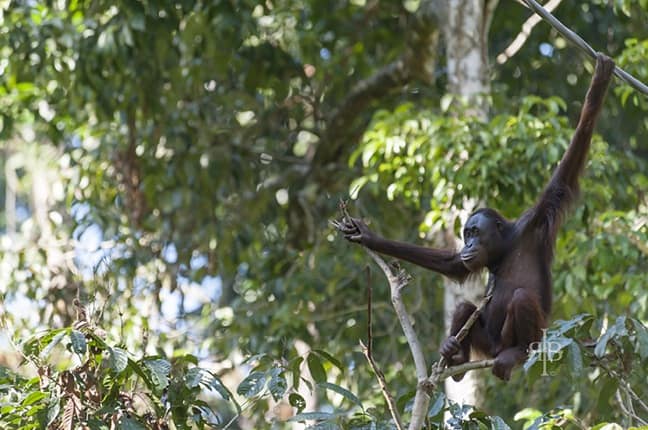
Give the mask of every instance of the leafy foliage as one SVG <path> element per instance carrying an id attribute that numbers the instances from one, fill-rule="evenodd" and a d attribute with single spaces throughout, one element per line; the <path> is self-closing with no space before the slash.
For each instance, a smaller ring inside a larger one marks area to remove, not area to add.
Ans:
<path id="1" fill-rule="evenodd" d="M 104 339 L 104 331 L 82 323 L 82 327 L 50 330 L 26 340 L 20 345 L 26 361 L 38 376 L 31 379 L 22 378 L 3 367 L 2 382 L 4 388 L 0 392 L 4 406 L 0 412 L 0 424 L 6 429 L 46 428 L 75 428 L 82 425 L 92 429 L 103 429 L 107 423 L 125 428 L 164 429 L 168 419 L 178 428 L 209 428 L 224 417 L 214 409 L 213 394 L 217 394 L 234 409 L 240 412 L 240 408 L 217 375 L 207 369 L 199 367 L 197 358 L 191 355 L 174 356 L 170 361 L 164 358 L 145 356 L 136 359 L 122 349 L 108 344 Z M 212 398 L 211 405 L 201 398 L 208 392 Z M 87 347 L 81 352 L 80 343 Z M 43 360 L 52 353 L 53 357 Z"/>
<path id="2" fill-rule="evenodd" d="M 17 347 L 2 352 L 0 428 L 70 428 L 83 423 L 90 428 L 235 428 L 244 422 L 257 429 L 309 420 L 312 428 L 393 428 L 384 401 L 356 346 L 366 335 L 366 284 L 374 286 L 374 349 L 404 417 L 410 412 L 415 377 L 383 284 L 361 270 L 365 257 L 335 239 L 327 223 L 345 189 L 357 194 L 356 209 L 391 236 L 413 241 L 456 223 L 453 211 L 477 199 L 515 217 L 532 202 L 566 146 L 592 67 L 546 26 L 538 25 L 519 54 L 504 65 L 493 66 L 492 118 L 488 121 L 468 117 L 444 88 L 447 78 L 441 54 L 426 78 L 372 93 L 370 100 L 359 104 L 354 91 L 410 49 L 423 56 L 412 28 L 421 2 L 274 0 L 115 2 L 55 2 L 0 1 L 0 168 L 0 196 L 6 204 L 0 212 L 0 318 Z M 648 236 L 646 103 L 622 85 L 608 99 L 583 187 L 583 200 L 559 237 L 554 273 L 557 317 L 573 322 L 553 328 L 562 359 L 548 364 L 560 377 L 539 380 L 539 361 L 504 388 L 488 378 L 486 410 L 500 418 L 435 397 L 428 412 L 430 428 L 439 427 L 446 411 L 453 427 L 503 427 L 514 415 L 532 427 L 629 421 L 622 407 L 633 399 L 624 382 L 641 398 L 646 355 Z M 646 82 L 646 2 L 594 0 L 561 4 L 560 18 L 625 68 Z M 437 277 L 418 274 L 403 295 L 431 360 L 442 332 Z M 489 38 L 493 55 L 511 41 L 527 17 L 524 8 L 499 6 Z M 341 127 L 333 119 L 341 106 L 356 107 Z M 320 150 L 330 148 L 332 156 L 320 157 Z"/>

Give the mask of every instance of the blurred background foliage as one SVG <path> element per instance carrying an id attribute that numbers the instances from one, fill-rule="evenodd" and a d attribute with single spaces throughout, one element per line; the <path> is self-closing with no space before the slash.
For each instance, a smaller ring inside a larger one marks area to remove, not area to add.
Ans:
<path id="1" fill-rule="evenodd" d="M 374 353 L 404 411 L 416 386 L 411 358 L 391 307 L 387 286 L 375 270 L 368 282 L 365 254 L 336 237 L 329 224 L 340 198 L 353 198 L 352 210 L 386 236 L 437 246 L 433 234 L 446 226 L 460 233 L 454 209 L 475 198 L 513 218 L 532 203 L 567 146 L 593 69 L 591 62 L 542 22 L 514 57 L 500 65 L 493 60 L 518 33 L 529 12 L 515 2 L 503 1 L 496 9 L 489 38 L 491 94 L 489 119 L 477 119 L 446 91 L 447 78 L 443 49 L 435 53 L 434 71 L 425 78 L 419 73 L 420 47 L 435 24 L 420 20 L 426 1 L 335 0 L 103 1 L 82 0 L 41 2 L 0 0 L 0 196 L 0 285 L 3 331 L 0 376 L 0 422 L 4 428 L 87 428 L 281 428 L 321 420 L 316 428 L 388 428 L 389 414 L 357 343 L 366 335 L 366 284 L 374 285 Z M 443 410 L 449 408 L 454 425 L 533 425 L 586 427 L 612 421 L 624 426 L 648 421 L 648 409 L 627 410 L 626 405 L 648 397 L 646 378 L 648 299 L 648 100 L 617 81 L 609 94 L 582 185 L 582 198 L 559 235 L 554 272 L 554 319 L 574 322 L 557 336 L 568 336 L 559 377 L 545 378 L 520 370 L 507 386 L 488 376 L 482 417 L 443 400 L 431 402 L 429 427 L 439 426 Z M 561 4 L 557 12 L 566 24 L 645 83 L 648 79 L 648 2 L 591 0 Z M 414 278 L 404 295 L 429 358 L 435 358 L 443 334 L 441 278 L 410 266 Z M 415 70 L 359 96 L 358 88 L 401 57 Z"/>

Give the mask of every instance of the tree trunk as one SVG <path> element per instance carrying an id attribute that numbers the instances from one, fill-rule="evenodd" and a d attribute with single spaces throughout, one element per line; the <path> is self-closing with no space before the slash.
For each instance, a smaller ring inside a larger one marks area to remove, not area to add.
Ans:
<path id="1" fill-rule="evenodd" d="M 445 9 L 446 19 L 442 20 L 446 44 L 448 84 L 448 93 L 456 95 L 465 100 L 472 106 L 470 114 L 483 118 L 488 117 L 488 95 L 490 90 L 487 43 L 488 31 L 497 0 L 447 0 Z M 458 303 L 465 300 L 476 302 L 484 293 L 484 281 L 478 278 L 470 279 L 460 286 L 450 280 L 445 282 L 444 315 L 446 332 L 449 332 L 452 314 Z M 476 372 L 468 372 L 462 381 L 454 382 L 450 377 L 446 382 L 446 395 L 454 401 L 463 404 L 480 405 L 484 399 L 480 396 L 483 392 L 480 374 Z M 464 222 L 476 205 L 475 201 L 467 203 L 457 215 Z M 446 236 L 448 245 L 460 247 L 452 231 L 447 231 Z"/>

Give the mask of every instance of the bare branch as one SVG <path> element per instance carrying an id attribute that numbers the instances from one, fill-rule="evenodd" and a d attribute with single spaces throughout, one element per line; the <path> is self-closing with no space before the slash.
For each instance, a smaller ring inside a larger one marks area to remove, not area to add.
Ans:
<path id="1" fill-rule="evenodd" d="M 528 39 L 533 29 L 542 19 L 538 14 L 534 14 L 525 21 L 520 32 L 505 50 L 497 56 L 497 61 L 499 64 L 503 64 L 518 52 Z M 561 0 L 551 0 L 544 5 L 546 11 L 551 12 L 556 9 L 559 4 L 563 1 Z"/>
<path id="2" fill-rule="evenodd" d="M 534 0 L 522 0 L 527 6 L 530 9 L 538 14 L 568 40 L 575 44 L 579 48 L 593 59 L 596 59 L 597 55 L 595 50 L 577 34 L 563 24 Z M 614 74 L 642 94 L 648 96 L 648 87 L 643 83 L 619 67 L 615 65 Z"/>
<path id="3" fill-rule="evenodd" d="M 494 359 L 485 359 L 487 360 L 473 361 L 467 362 L 460 365 L 449 367 L 445 369 L 440 373 L 438 374 L 437 378 L 439 382 L 456 375 L 464 373 L 468 371 L 492 367 L 494 363 Z"/>
<path id="4" fill-rule="evenodd" d="M 372 346 L 373 342 L 372 323 L 372 296 L 371 275 L 371 271 L 369 266 L 366 267 L 367 279 L 367 312 L 368 316 L 367 323 L 367 355 L 372 358 Z"/>
<path id="5" fill-rule="evenodd" d="M 402 420 L 398 411 L 396 403 L 393 397 L 389 392 L 383 372 L 379 368 L 370 353 L 369 348 L 360 341 L 360 343 L 363 353 L 378 381 L 382 393 L 386 401 L 393 419 L 398 430 L 405 430 Z"/>
<path id="6" fill-rule="evenodd" d="M 635 401 L 643 408 L 644 412 L 648 413 L 648 406 L 636 393 L 632 388 L 628 382 L 624 381 L 623 382 L 624 388 L 628 393 L 631 398 Z"/>
<path id="7" fill-rule="evenodd" d="M 485 2 L 483 18 L 484 16 L 484 24 L 482 27 L 482 36 L 484 40 L 488 40 L 488 36 L 495 13 L 496 8 L 499 4 L 499 0 L 488 0 Z"/>
<path id="8" fill-rule="evenodd" d="M 625 415 L 629 418 L 631 423 L 635 420 L 639 425 L 644 426 L 648 425 L 648 422 L 644 421 L 641 417 L 639 417 L 633 409 L 632 399 L 630 398 L 629 393 L 625 392 L 628 398 L 627 405 L 624 401 L 623 397 L 621 393 L 621 387 L 616 392 L 616 398 L 621 409 Z"/>

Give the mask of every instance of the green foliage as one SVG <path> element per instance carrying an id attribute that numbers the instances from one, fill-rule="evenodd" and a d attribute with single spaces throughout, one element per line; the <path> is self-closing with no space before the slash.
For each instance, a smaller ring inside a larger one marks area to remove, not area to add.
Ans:
<path id="1" fill-rule="evenodd" d="M 19 339 L 19 353 L 2 352 L 8 366 L 0 368 L 0 428 L 39 428 L 84 421 L 89 428 L 159 428 L 169 423 L 181 428 L 238 426 L 243 420 L 255 428 L 281 427 L 283 419 L 320 421 L 312 428 L 394 428 L 382 397 L 356 346 L 366 335 L 366 285 L 374 287 L 374 352 L 406 417 L 416 379 L 383 282 L 364 273 L 365 256 L 335 238 L 327 224 L 344 189 L 361 191 L 356 210 L 395 237 L 411 240 L 446 226 L 457 229 L 452 212 L 469 199 L 496 207 L 512 218 L 533 202 L 567 144 L 592 67 L 542 22 L 534 29 L 522 50 L 505 65 L 492 65 L 492 118 L 487 121 L 467 116 L 445 92 L 446 70 L 439 55 L 432 85 L 415 82 L 372 98 L 344 131 L 327 122 L 360 82 L 411 48 L 413 13 L 423 2 L 319 1 L 197 1 L 0 2 L 0 201 L 7 202 L 0 214 L 0 315 L 10 337 Z M 586 426 L 602 420 L 623 423 L 615 391 L 625 379 L 638 391 L 647 348 L 644 323 L 647 317 L 646 272 L 648 253 L 645 100 L 618 85 L 608 99 L 583 184 L 583 198 L 560 235 L 554 267 L 555 315 L 568 319 L 584 311 L 594 315 L 589 331 L 558 338 L 566 363 L 556 362 L 561 378 L 537 380 L 538 362 L 505 387 L 488 379 L 486 410 L 504 420 L 436 398 L 428 411 L 430 428 L 440 427 L 445 410 L 458 428 L 501 428 L 521 409 L 531 411 L 520 420 L 548 427 L 575 420 Z M 562 2 L 559 15 L 589 41 L 645 81 L 646 2 Z M 426 357 L 435 358 L 441 331 L 441 296 L 436 277 L 414 270 L 415 278 L 403 295 L 424 343 Z M 523 8 L 500 6 L 494 18 L 489 50 L 494 54 L 514 38 L 528 14 Z M 334 143 L 341 149 L 321 167 L 318 150 Z M 80 304 L 97 327 L 78 326 Z M 307 409 L 307 393 L 319 399 L 319 410 Z M 541 42 L 555 49 L 551 56 L 537 54 Z M 640 358 L 627 358 L 632 347 Z M 588 348 L 588 336 L 599 340 Z M 296 347 L 308 343 L 308 353 Z"/>
<path id="2" fill-rule="evenodd" d="M 23 378 L 2 367 L 0 397 L 4 405 L 0 410 L 0 426 L 7 429 L 48 428 L 70 428 L 84 425 L 92 429 L 101 429 L 105 423 L 119 423 L 120 428 L 139 428 L 156 429 L 169 419 L 177 428 L 211 428 L 223 415 L 214 409 L 215 399 L 211 393 L 216 393 L 236 411 L 241 409 L 217 376 L 207 369 L 199 367 L 197 359 L 190 355 L 174 356 L 170 361 L 159 357 L 143 356 L 135 358 L 121 348 L 110 346 L 103 338 L 102 331 L 85 324 L 80 329 L 69 328 L 46 331 L 21 343 L 20 347 L 25 358 L 37 376 L 30 379 Z M 202 399 L 206 394 L 210 396 L 209 403 Z"/>
<path id="3" fill-rule="evenodd" d="M 560 158 L 569 141 L 571 132 L 560 112 L 566 105 L 558 98 L 542 99 L 530 96 L 522 102 L 518 113 L 498 115 L 487 121 L 464 115 L 436 114 L 430 111 L 418 111 L 410 104 L 401 106 L 392 112 L 378 112 L 364 137 L 363 143 L 349 160 L 353 165 L 359 157 L 367 173 L 350 185 L 355 196 L 363 184 L 372 183 L 374 189 L 385 189 L 390 200 L 401 196 L 416 206 L 423 206 L 428 212 L 422 227 L 424 231 L 437 230 L 447 225 L 454 209 L 462 207 L 466 198 L 475 198 L 492 205 L 496 204 L 505 215 L 516 216 L 533 202 L 535 195 L 527 190 L 540 190 L 546 180 L 546 173 Z"/>
<path id="4" fill-rule="evenodd" d="M 538 384 L 542 378 L 555 378 L 563 375 L 576 383 L 585 377 L 597 385 L 597 392 L 581 398 L 575 406 L 580 410 L 591 411 L 597 420 L 609 419 L 607 412 L 615 395 L 618 400 L 624 402 L 624 408 L 643 408 L 642 401 L 647 395 L 644 370 L 648 364 L 648 355 L 645 350 L 648 333 L 648 328 L 639 320 L 622 316 L 614 320 L 608 317 L 596 321 L 590 315 L 582 314 L 566 321 L 557 321 L 540 343 L 532 346 L 532 353 L 524 366 L 531 384 Z M 516 415 L 516 420 L 526 420 L 528 428 L 550 428 L 563 420 L 578 422 L 575 410 L 566 408 L 545 414 L 529 409 L 522 411 Z"/>
<path id="5" fill-rule="evenodd" d="M 648 54 L 648 40 L 639 40 L 635 38 L 625 40 L 626 47 L 619 59 L 619 65 L 642 82 L 645 82 L 648 77 L 648 67 L 640 60 Z M 616 88 L 616 92 L 620 97 L 621 101 L 624 105 L 630 102 L 636 106 L 640 106 L 644 110 L 648 109 L 648 103 L 645 97 L 639 94 L 626 84 Z M 648 127 L 648 123 L 644 122 L 643 127 Z"/>

